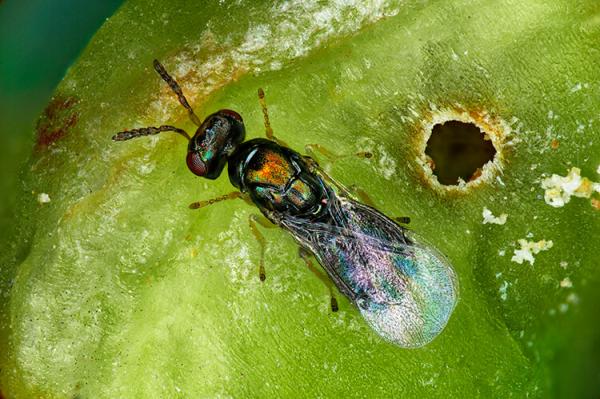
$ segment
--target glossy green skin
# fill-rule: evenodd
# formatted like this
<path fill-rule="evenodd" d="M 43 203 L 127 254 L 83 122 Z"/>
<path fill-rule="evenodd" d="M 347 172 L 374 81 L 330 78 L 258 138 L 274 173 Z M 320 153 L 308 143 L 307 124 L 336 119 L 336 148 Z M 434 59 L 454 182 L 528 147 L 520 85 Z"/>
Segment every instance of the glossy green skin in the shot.
<path fill-rule="evenodd" d="M 379 397 L 590 397 L 600 391 L 598 340 L 600 333 L 597 252 L 600 218 L 588 199 L 576 198 L 560 209 L 545 204 L 539 182 L 543 174 L 565 174 L 570 165 L 582 168 L 582 175 L 598 182 L 600 147 L 598 140 L 598 4 L 594 1 L 461 1 L 419 2 L 390 6 L 363 19 L 360 6 L 343 12 L 325 28 L 309 30 L 329 15 L 320 5 L 283 15 L 267 1 L 225 6 L 187 2 L 130 1 L 104 26 L 57 90 L 55 105 L 78 101 L 47 118 L 51 128 L 66 130 L 61 139 L 37 148 L 24 174 L 24 189 L 14 222 L 22 229 L 0 253 L 0 387 L 8 398 L 216 397 L 358 396 Z M 192 124 L 151 68 L 153 58 L 159 58 L 181 83 L 200 117 L 226 107 L 243 114 L 249 138 L 262 137 L 264 129 L 255 90 L 265 88 L 274 132 L 293 149 L 316 142 L 345 155 L 366 149 L 375 152 L 372 161 L 347 157 L 332 165 L 330 172 L 341 184 L 357 184 L 375 200 L 377 208 L 389 215 L 411 215 L 413 228 L 449 258 L 460 281 L 461 299 L 443 334 L 421 350 L 403 350 L 384 342 L 366 326 L 352 304 L 342 301 L 338 315 L 329 313 L 327 288 L 298 260 L 295 241 L 279 230 L 265 230 L 267 281 L 261 285 L 256 275 L 260 250 L 246 223 L 255 209 L 233 200 L 201 211 L 187 210 L 187 204 L 233 191 L 225 178 L 206 184 L 191 174 L 185 164 L 186 143 L 181 137 L 167 136 L 116 148 L 109 137 L 125 128 L 169 123 L 193 131 Z M 442 194 L 424 182 L 416 164 L 415 131 L 432 104 L 441 109 L 457 105 L 488 113 L 512 124 L 512 145 L 506 148 L 502 184 L 494 180 L 462 195 Z M 536 254 L 534 266 L 510 261 L 517 241 L 528 236 L 554 241 L 552 249 Z M 505 225 L 482 224 L 482 208 L 509 215 Z M 246 39 L 273 28 L 264 47 Z M 38 193 L 49 193 L 51 203 L 39 204 Z M 551 149 L 552 138 L 561 142 L 557 150 Z M 567 276 L 573 287 L 560 287 Z M 298 20 L 298 29 L 283 29 Z M 223 61 L 206 66 L 217 55 Z M 303 43 L 293 32 L 305 33 Z M 380 14 L 395 14 L 375 21 Z"/>

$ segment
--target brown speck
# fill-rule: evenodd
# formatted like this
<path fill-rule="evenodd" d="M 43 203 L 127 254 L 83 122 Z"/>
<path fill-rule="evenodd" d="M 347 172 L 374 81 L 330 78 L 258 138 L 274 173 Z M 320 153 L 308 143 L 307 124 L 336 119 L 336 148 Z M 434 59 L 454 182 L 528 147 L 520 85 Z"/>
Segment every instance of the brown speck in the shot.
<path fill-rule="evenodd" d="M 558 149 L 560 143 L 557 139 L 553 139 L 551 142 L 551 148 L 555 150 Z"/>
<path fill-rule="evenodd" d="M 68 132 L 72 128 L 78 123 L 78 115 L 70 109 L 79 101 L 74 97 L 57 97 L 53 98 L 38 121 L 36 128 L 37 136 L 35 150 L 37 152 L 44 150 L 63 138 Z"/>
<path fill-rule="evenodd" d="M 431 171 L 435 171 L 435 163 L 431 157 L 427 156 L 426 157 L 426 162 L 429 167 L 430 167 Z"/>
<path fill-rule="evenodd" d="M 476 180 L 478 178 L 482 175 L 482 170 L 481 168 L 477 168 L 475 172 L 473 174 L 469 179 L 469 182 L 472 181 Z"/>
<path fill-rule="evenodd" d="M 595 198 L 592 198 L 591 200 L 591 204 L 596 210 L 600 210 L 600 200 Z"/>

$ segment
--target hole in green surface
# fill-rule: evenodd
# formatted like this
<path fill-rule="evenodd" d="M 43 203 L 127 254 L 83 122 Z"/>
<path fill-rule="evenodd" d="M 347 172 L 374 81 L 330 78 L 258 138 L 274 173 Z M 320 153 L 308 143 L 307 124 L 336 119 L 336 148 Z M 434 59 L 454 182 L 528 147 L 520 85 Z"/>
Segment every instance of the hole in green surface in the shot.
<path fill-rule="evenodd" d="M 496 151 L 491 141 L 479 127 L 472 123 L 451 120 L 443 123 L 434 125 L 425 152 L 432 160 L 431 167 L 440 184 L 447 185 L 457 185 L 460 179 L 466 182 L 477 179 L 481 173 L 481 168 L 488 162 L 493 161 Z"/>

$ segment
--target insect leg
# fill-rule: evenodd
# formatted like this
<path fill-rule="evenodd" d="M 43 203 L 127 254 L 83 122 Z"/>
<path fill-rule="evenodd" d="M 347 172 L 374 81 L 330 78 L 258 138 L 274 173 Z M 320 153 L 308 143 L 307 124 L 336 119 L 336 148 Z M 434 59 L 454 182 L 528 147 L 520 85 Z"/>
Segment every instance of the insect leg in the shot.
<path fill-rule="evenodd" d="M 374 201 L 370 197 L 366 192 L 356 185 L 352 185 L 347 188 L 353 194 L 363 203 L 374 208 L 376 208 Z M 398 223 L 406 225 L 410 223 L 410 217 L 406 216 L 399 217 L 393 217 L 392 219 Z M 401 231 L 405 242 L 409 243 L 409 239 L 405 236 L 405 228 L 403 227 Z"/>
<path fill-rule="evenodd" d="M 374 201 L 370 197 L 364 190 L 359 187 L 355 185 L 348 186 L 349 191 L 357 197 L 360 201 L 369 206 L 376 208 Z M 393 220 L 401 224 L 410 224 L 410 217 L 406 216 L 401 216 L 399 217 L 393 217 Z"/>
<path fill-rule="evenodd" d="M 188 112 L 190 118 L 192 122 L 198 126 L 201 126 L 201 121 L 195 113 L 189 104 L 179 85 L 172 76 L 171 77 L 164 67 L 156 58 L 153 62 L 154 69 L 169 86 L 171 89 L 177 96 L 180 103 Z"/>
<path fill-rule="evenodd" d="M 219 202 L 226 200 L 239 198 L 244 199 L 244 195 L 239 191 L 235 191 L 228 194 L 224 195 L 208 200 L 201 201 L 195 202 L 189 205 L 189 209 L 198 209 Z"/>
<path fill-rule="evenodd" d="M 311 156 L 303 156 L 304 160 L 307 164 L 311 173 L 318 173 L 323 179 L 336 188 L 339 192 L 348 197 L 352 197 L 350 190 L 340 183 L 335 180 L 326 172 L 320 166 Z"/>
<path fill-rule="evenodd" d="M 352 185 L 347 188 L 360 200 L 360 201 L 367 205 L 371 207 L 376 208 L 374 201 L 371 198 L 367 193 L 366 191 L 355 185 Z"/>
<path fill-rule="evenodd" d="M 267 220 L 258 216 L 253 214 L 249 218 L 249 225 L 252 232 L 255 237 L 259 243 L 261 248 L 260 260 L 259 267 L 259 277 L 260 281 L 265 281 L 266 277 L 264 265 L 264 256 L 266 244 L 266 240 L 260 231 L 258 230 L 257 223 L 266 228 L 272 228 L 276 227 Z"/>
<path fill-rule="evenodd" d="M 266 135 L 267 139 L 274 141 L 280 145 L 286 147 L 290 147 L 286 143 L 278 139 L 274 135 L 273 130 L 270 124 L 270 120 L 269 118 L 268 111 L 265 99 L 265 94 L 263 89 L 259 87 L 258 92 L 259 101 L 262 111 L 264 120 L 265 130 Z"/>
<path fill-rule="evenodd" d="M 167 125 L 163 125 L 158 127 L 149 127 L 127 130 L 129 131 L 123 131 L 118 133 L 112 137 L 112 140 L 117 141 L 123 141 L 142 136 L 153 135 L 163 132 L 170 131 L 175 132 L 185 137 L 190 141 L 190 135 L 182 129 L 177 128 L 173 126 Z"/>
<path fill-rule="evenodd" d="M 311 255 L 305 248 L 299 246 L 299 256 L 303 259 L 307 266 L 310 271 L 314 274 L 328 287 L 330 294 L 330 305 L 332 312 L 337 312 L 339 308 L 336 297 L 335 297 L 330 279 L 319 270 L 314 267 L 310 259 Z"/>
<path fill-rule="evenodd" d="M 367 151 L 363 151 L 352 154 L 345 154 L 341 155 L 333 152 L 320 144 L 305 144 L 305 150 L 308 155 L 314 157 L 318 152 L 326 158 L 332 163 L 336 162 L 338 160 L 352 156 L 356 156 L 360 158 L 369 159 L 374 155 L 372 153 Z"/>

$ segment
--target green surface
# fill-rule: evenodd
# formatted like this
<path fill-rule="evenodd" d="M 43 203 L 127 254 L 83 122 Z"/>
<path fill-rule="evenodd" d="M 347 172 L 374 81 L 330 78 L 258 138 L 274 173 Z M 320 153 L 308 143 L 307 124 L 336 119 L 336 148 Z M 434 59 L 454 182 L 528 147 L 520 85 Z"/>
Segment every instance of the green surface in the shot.
<path fill-rule="evenodd" d="M 594 126 L 598 125 L 600 8 L 595 2 L 556 1 L 444 2 L 393 3 L 342 9 L 320 3 L 288 3 L 289 9 L 255 2 L 193 5 L 188 2 L 130 1 L 104 25 L 56 91 L 55 98 L 42 122 L 41 135 L 26 173 L 26 189 L 17 218 L 22 229 L 2 254 L 0 328 L 0 383 L 5 397 L 98 398 L 231 397 L 393 397 L 596 397 L 600 391 L 600 317 L 597 308 L 599 214 L 588 199 L 576 198 L 560 209 L 546 205 L 540 182 L 544 174 L 565 174 L 572 165 L 581 168 L 583 175 L 597 182 L 600 148 Z M 243 114 L 249 137 L 259 137 L 264 130 L 255 90 L 264 87 L 275 133 L 295 150 L 316 142 L 341 153 L 372 150 L 373 159 L 349 157 L 328 167 L 338 182 L 363 188 L 387 215 L 411 215 L 413 228 L 450 258 L 460 281 L 460 301 L 444 332 L 423 349 L 405 350 L 382 341 L 344 298 L 336 315 L 329 312 L 327 288 L 303 266 L 292 238 L 277 229 L 265 230 L 267 281 L 261 284 L 256 276 L 260 249 L 249 230 L 247 217 L 258 210 L 235 200 L 192 212 L 186 205 L 232 191 L 225 176 L 215 182 L 201 180 L 188 171 L 184 161 L 186 142 L 176 134 L 115 144 L 109 138 L 120 129 L 167 123 L 194 130 L 170 92 L 151 68 L 152 58 L 159 58 L 181 83 L 199 115 L 206 115 L 223 106 Z M 436 190 L 425 181 L 417 160 L 418 127 L 435 108 L 484 111 L 507 132 L 502 173 L 460 193 Z M 534 265 L 510 261 L 519 239 L 553 241 L 553 247 L 536 255 Z M 504 225 L 482 224 L 482 208 L 509 215 Z M 36 197 L 47 192 L 51 202 L 41 204 Z"/>
<path fill-rule="evenodd" d="M 98 28 L 114 11 L 122 0 L 95 0 L 83 2 L 76 0 L 29 0 L 25 1 L 0 1 L 0 193 L 0 248 L 6 243 L 15 228 L 14 210 L 18 203 L 17 193 L 22 189 L 17 171 L 28 161 L 33 141 L 32 129 L 38 116 L 48 102 L 56 86 L 62 79 L 67 68 L 78 56 Z"/>

